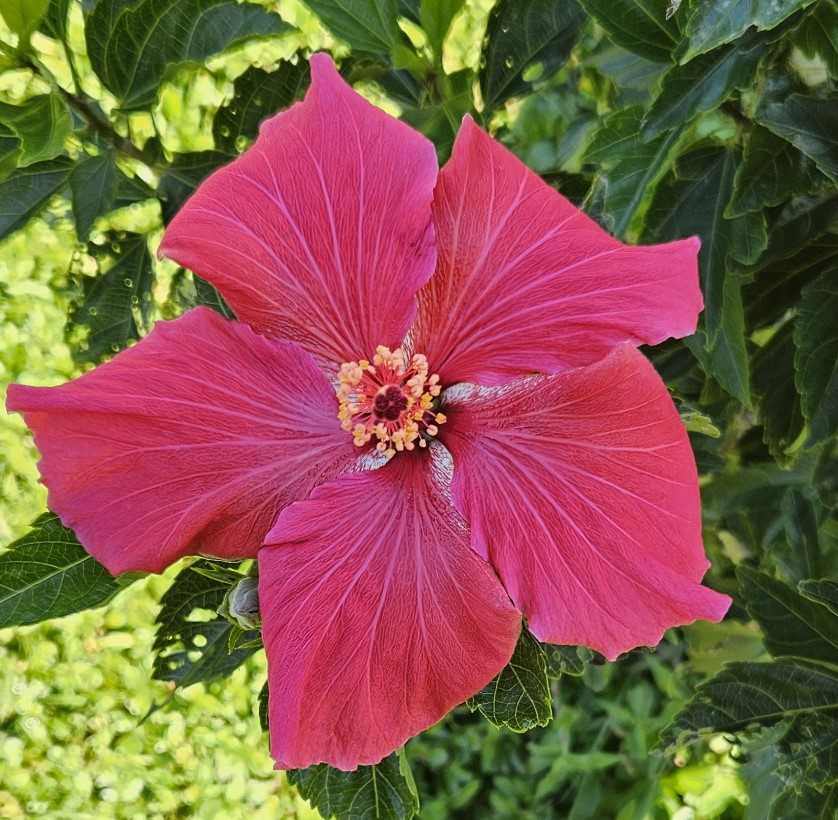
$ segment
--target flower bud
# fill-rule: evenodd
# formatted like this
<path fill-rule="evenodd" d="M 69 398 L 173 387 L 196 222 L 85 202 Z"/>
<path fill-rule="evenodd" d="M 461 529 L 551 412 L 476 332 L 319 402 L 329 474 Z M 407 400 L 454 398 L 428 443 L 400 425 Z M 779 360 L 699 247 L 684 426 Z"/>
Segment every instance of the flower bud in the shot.
<path fill-rule="evenodd" d="M 259 629 L 261 625 L 259 608 L 258 579 L 253 577 L 245 577 L 228 591 L 218 612 L 232 623 L 245 630 Z"/>

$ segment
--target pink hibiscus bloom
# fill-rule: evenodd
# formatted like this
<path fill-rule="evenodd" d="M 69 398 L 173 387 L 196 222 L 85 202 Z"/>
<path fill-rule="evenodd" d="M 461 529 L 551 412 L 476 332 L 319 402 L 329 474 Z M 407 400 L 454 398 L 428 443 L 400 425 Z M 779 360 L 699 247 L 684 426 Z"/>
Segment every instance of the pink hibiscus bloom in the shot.
<path fill-rule="evenodd" d="M 328 55 L 312 56 L 312 85 L 304 101 L 264 123 L 254 146 L 206 180 L 169 225 L 161 251 L 216 285 L 240 320 L 236 322 L 201 307 L 155 327 L 148 337 L 102 366 L 59 388 L 11 387 L 8 403 L 33 429 L 50 506 L 110 572 L 159 571 L 184 555 L 200 554 L 232 559 L 258 556 L 264 641 L 269 663 L 271 749 L 280 769 L 324 762 L 345 770 L 378 761 L 485 686 L 509 662 L 524 619 L 540 641 L 591 646 L 610 659 L 638 645 L 656 645 L 667 627 L 724 616 L 730 599 L 700 585 L 705 571 L 696 467 L 686 433 L 662 380 L 635 347 L 693 333 L 701 307 L 695 238 L 651 247 L 629 247 L 613 239 L 466 117 L 449 161 L 439 173 L 432 143 L 362 99 L 341 79 Z"/>

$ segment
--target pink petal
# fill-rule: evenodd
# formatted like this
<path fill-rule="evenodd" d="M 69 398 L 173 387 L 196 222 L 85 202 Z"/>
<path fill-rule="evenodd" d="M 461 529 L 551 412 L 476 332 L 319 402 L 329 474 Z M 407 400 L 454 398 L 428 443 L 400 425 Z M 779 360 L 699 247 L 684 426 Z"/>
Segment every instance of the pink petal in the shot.
<path fill-rule="evenodd" d="M 200 553 L 229 558 L 254 556 L 282 506 L 307 495 L 314 485 L 337 474 L 355 456 L 351 439 L 339 426 L 335 393 L 308 354 L 291 344 L 266 340 L 241 323 L 227 321 L 209 309 L 198 308 L 171 322 L 159 322 L 145 340 L 87 374 L 56 388 L 9 386 L 7 409 L 23 413 L 42 455 L 40 470 L 49 492 L 49 506 L 112 574 L 131 570 L 160 571 L 183 555 Z"/>
<path fill-rule="evenodd" d="M 444 383 L 467 381 L 496 385 L 533 372 L 553 372 L 594 362 L 619 343 L 652 344 L 693 333 L 702 304 L 697 264 L 700 242 L 696 237 L 663 245 L 636 247 L 621 244 L 523 165 L 515 156 L 466 117 L 458 135 L 451 158 L 440 174 L 433 205 L 439 258 L 436 274 L 419 293 L 419 312 L 414 332 L 416 350 L 425 353 Z"/>
<path fill-rule="evenodd" d="M 237 160 L 208 177 L 168 226 L 160 251 L 216 285 L 240 319 L 266 335 L 291 339 L 321 358 L 337 363 L 372 355 L 377 345 L 399 345 L 415 314 L 415 292 L 431 274 L 436 261 L 429 207 L 437 174 L 435 149 L 424 137 L 365 101 L 342 80 L 327 54 L 311 57 L 312 85 L 303 102 L 263 123 L 258 141 Z"/>
<path fill-rule="evenodd" d="M 280 516 L 259 557 L 263 634 L 269 665 L 271 751 L 279 768 L 299 768 L 322 762 L 344 770 L 377 762 L 486 685 L 508 663 L 520 632 L 521 620 L 489 566 L 469 548 L 467 529 L 436 483 L 427 454 L 400 454 L 380 470 L 346 476 L 317 488 L 309 500 L 292 505 Z"/>
<path fill-rule="evenodd" d="M 664 385 L 648 361 L 629 345 L 622 345 L 597 364 L 561 374 L 520 380 L 501 389 L 474 388 L 444 408 L 449 422 L 441 429 L 454 457 L 454 499 L 472 528 L 472 546 L 495 565 L 510 596 L 528 620 L 530 630 L 541 640 L 558 644 L 587 645 L 611 659 L 638 645 L 656 645 L 667 628 L 701 619 L 717 621 L 723 617 L 731 600 L 699 584 L 708 566 L 702 546 L 698 482 L 688 437 Z"/>

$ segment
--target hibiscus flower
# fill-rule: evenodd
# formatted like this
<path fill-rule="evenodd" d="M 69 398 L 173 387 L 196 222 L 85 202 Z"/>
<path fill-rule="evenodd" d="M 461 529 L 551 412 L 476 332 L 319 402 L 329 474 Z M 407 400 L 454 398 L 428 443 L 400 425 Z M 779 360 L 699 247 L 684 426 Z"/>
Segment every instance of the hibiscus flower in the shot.
<path fill-rule="evenodd" d="M 664 384 L 635 346 L 693 333 L 701 306 L 695 237 L 659 246 L 629 247 L 612 238 L 466 117 L 449 161 L 439 173 L 432 143 L 359 97 L 341 78 L 327 55 L 311 58 L 312 85 L 304 101 L 265 122 L 253 147 L 204 182 L 169 225 L 160 251 L 216 285 L 239 319 L 233 322 L 203 307 L 157 325 L 143 341 L 87 374 L 57 388 L 10 387 L 8 407 L 23 414 L 43 457 L 39 465 L 51 507 L 110 572 L 160 571 L 182 556 L 199 554 L 229 559 L 258 557 L 260 605 L 269 670 L 271 749 L 280 769 L 325 763 L 347 770 L 377 762 L 486 685 L 509 662 L 524 620 L 540 641 L 589 646 L 611 659 L 638 645 L 655 645 L 671 626 L 724 617 L 730 600 L 700 584 L 708 565 L 702 548 L 697 474 L 688 439 Z"/>

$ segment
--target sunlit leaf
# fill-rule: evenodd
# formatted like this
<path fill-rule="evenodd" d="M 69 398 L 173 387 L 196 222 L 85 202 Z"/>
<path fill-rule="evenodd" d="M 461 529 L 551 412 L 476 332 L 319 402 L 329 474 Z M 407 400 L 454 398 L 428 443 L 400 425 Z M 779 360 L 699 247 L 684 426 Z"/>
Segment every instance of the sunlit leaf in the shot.
<path fill-rule="evenodd" d="M 35 96 L 20 105 L 13 105 L 0 101 L 0 121 L 20 139 L 20 151 L 18 163 L 21 167 L 52 159 L 63 153 L 65 141 L 72 129 L 72 125 L 69 110 L 60 96 L 54 93 Z"/>
<path fill-rule="evenodd" d="M 355 820 L 407 820 L 418 814 L 419 804 L 415 791 L 403 773 L 403 765 L 397 754 L 393 754 L 374 766 L 361 766 L 351 772 L 344 772 L 322 764 L 299 770 L 288 771 L 287 778 L 324 818 L 351 818 Z"/>
<path fill-rule="evenodd" d="M 478 711 L 493 724 L 499 727 L 505 727 L 517 732 L 523 732 L 535 727 L 547 725 L 552 718 L 552 699 L 547 671 L 547 658 L 544 650 L 528 631 L 524 629 L 510 661 L 498 676 L 480 692 L 466 702 L 472 711 Z"/>
<path fill-rule="evenodd" d="M 0 628 L 32 624 L 102 605 L 111 599 L 120 589 L 119 584 L 80 544 L 71 530 L 63 526 L 57 516 L 46 512 L 38 518 L 27 533 L 9 546 L 8 551 L 0 554 Z"/>
<path fill-rule="evenodd" d="M 168 72 L 175 67 L 189 62 L 200 63 L 206 59 L 250 38 L 277 34 L 289 29 L 279 16 L 251 3 L 240 3 L 235 0 L 144 0 L 126 5 L 123 0 L 99 0 L 85 27 L 88 54 L 93 68 L 104 85 L 117 97 L 122 108 L 128 110 L 149 107 L 155 100 L 158 88 Z"/>

